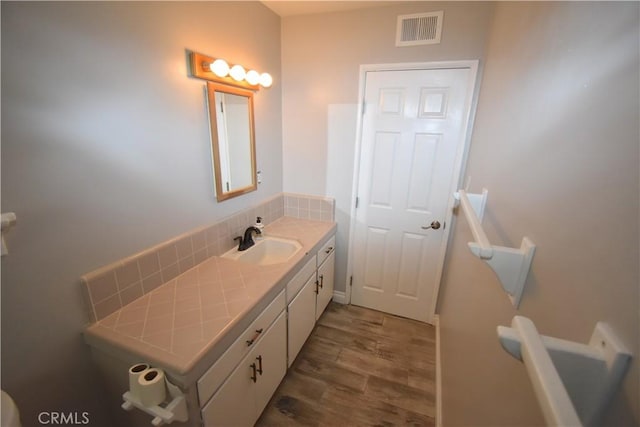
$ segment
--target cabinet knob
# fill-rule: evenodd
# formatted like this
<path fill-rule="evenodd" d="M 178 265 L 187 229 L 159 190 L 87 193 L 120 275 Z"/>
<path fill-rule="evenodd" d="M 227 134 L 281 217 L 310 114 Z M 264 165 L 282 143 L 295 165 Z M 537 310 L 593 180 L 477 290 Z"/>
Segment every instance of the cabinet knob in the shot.
<path fill-rule="evenodd" d="M 329 247 L 325 252 L 327 254 L 329 254 L 333 249 L 333 247 Z"/>

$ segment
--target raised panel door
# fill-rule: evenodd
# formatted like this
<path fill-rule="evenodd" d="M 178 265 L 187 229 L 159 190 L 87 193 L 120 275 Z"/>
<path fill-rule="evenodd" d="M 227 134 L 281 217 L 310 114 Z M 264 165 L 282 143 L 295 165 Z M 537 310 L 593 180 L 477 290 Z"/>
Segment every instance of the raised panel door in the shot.
<path fill-rule="evenodd" d="M 469 68 L 436 69 L 366 72 L 365 99 L 366 108 L 363 117 L 358 191 L 359 205 L 356 211 L 353 271 L 352 303 L 422 321 L 432 322 L 446 244 L 444 220 L 447 216 L 457 162 L 465 143 L 467 122 L 473 90 L 472 73 Z M 437 221 L 443 226 L 428 228 Z"/>

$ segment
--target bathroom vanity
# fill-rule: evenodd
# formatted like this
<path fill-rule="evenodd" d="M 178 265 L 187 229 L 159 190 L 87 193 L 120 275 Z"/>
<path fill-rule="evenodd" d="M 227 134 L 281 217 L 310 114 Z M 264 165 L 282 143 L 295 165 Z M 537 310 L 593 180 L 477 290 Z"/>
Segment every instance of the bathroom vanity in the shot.
<path fill-rule="evenodd" d="M 163 370 L 169 382 L 175 385 L 186 401 L 188 420 L 170 424 L 176 426 L 253 425 L 267 404 L 333 295 L 336 223 L 282 217 L 265 227 L 264 235 L 296 241 L 301 248 L 285 262 L 264 265 L 215 256 L 210 258 L 87 328 L 85 337 L 109 391 L 108 401 L 118 425 L 144 426 L 151 422 L 153 417 L 137 409 L 128 412 L 120 409 L 123 394 L 128 391 L 128 370 L 131 365 L 142 362 Z"/>

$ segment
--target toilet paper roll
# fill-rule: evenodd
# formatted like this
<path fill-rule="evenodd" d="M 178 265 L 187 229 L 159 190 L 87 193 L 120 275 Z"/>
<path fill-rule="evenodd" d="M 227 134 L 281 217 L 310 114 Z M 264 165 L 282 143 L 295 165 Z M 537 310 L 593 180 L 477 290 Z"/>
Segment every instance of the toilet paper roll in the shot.
<path fill-rule="evenodd" d="M 142 404 L 147 407 L 158 405 L 164 401 L 166 397 L 165 373 L 160 369 L 155 368 L 151 368 L 138 378 L 139 392 L 139 397 Z"/>
<path fill-rule="evenodd" d="M 139 392 L 140 386 L 138 382 L 138 378 L 151 368 L 147 363 L 138 363 L 140 364 L 132 365 L 129 369 L 129 390 L 134 396 L 139 398 L 140 394 Z"/>

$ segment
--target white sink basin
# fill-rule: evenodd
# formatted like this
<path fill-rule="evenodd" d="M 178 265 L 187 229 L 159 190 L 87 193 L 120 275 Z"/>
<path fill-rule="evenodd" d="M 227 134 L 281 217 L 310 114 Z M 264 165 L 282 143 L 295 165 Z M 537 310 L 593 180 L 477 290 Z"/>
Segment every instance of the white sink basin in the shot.
<path fill-rule="evenodd" d="M 294 240 L 280 238 L 267 236 L 261 240 L 257 240 L 254 246 L 244 251 L 239 251 L 235 248 L 223 254 L 222 257 L 256 265 L 268 265 L 282 263 L 287 261 L 297 253 L 303 247 L 300 243 Z"/>

